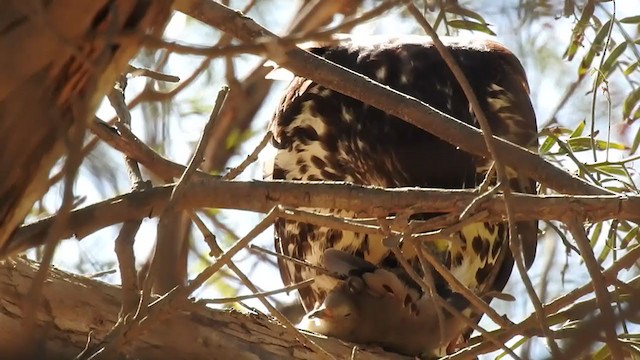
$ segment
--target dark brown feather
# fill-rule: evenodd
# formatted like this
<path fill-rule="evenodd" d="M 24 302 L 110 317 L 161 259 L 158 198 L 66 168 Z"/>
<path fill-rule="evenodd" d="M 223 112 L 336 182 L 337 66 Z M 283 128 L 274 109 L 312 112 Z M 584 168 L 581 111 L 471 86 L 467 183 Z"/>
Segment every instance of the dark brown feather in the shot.
<path fill-rule="evenodd" d="M 342 181 L 387 187 L 413 186 L 450 189 L 473 188 L 482 182 L 490 162 L 486 159 L 471 155 L 418 128 L 366 104 L 326 88 L 307 79 L 295 78 L 288 88 L 270 125 L 274 138 L 272 145 L 277 150 L 272 171 L 273 179 L 317 181 L 321 180 Z M 406 40 L 388 40 L 369 45 L 333 45 L 311 49 L 313 53 L 418 99 L 445 113 L 473 126 L 478 125 L 465 96 L 449 69 L 428 38 Z M 529 97 L 525 73 L 518 59 L 500 44 L 486 40 L 450 40 L 446 43 L 474 89 L 494 133 L 518 145 L 537 151 L 537 133 L 535 116 Z M 387 268 L 399 268 L 397 260 L 382 244 L 379 238 L 288 221 L 278 220 L 276 226 L 276 251 L 320 265 L 324 249 L 333 247 L 364 258 L 375 265 Z M 485 291 L 503 289 L 512 270 L 513 260 L 508 253 L 494 276 L 490 265 L 471 270 L 481 270 L 473 278 L 481 283 L 487 279 L 494 279 L 493 284 L 476 284 Z M 507 249 L 507 233 L 505 224 L 487 224 L 486 231 L 497 235 L 500 248 L 495 248 L 487 241 L 477 243 L 477 255 L 483 263 L 494 261 L 502 248 Z M 537 222 L 519 222 L 518 226 L 527 267 L 534 261 L 537 239 Z M 317 280 L 314 286 L 299 290 L 302 301 L 308 311 L 326 295 L 336 280 Z M 280 260 L 281 276 L 287 285 L 316 275 L 313 271 Z M 510 185 L 515 192 L 536 193 L 536 182 L 518 176 L 512 168 Z M 464 263 L 459 251 L 452 262 L 452 253 L 442 255 L 442 262 L 454 267 Z M 333 209 L 315 209 L 322 212 L 350 216 L 356 216 Z M 440 279 L 442 294 L 446 295 L 446 284 Z M 417 218 L 427 218 L 435 214 L 420 214 Z M 410 261 L 417 262 L 409 253 Z"/>

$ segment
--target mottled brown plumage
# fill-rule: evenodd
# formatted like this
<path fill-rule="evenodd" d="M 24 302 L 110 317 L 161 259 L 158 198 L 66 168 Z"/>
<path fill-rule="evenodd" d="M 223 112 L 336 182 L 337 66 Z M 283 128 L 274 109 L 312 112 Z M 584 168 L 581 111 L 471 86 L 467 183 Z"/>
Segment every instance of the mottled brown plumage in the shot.
<path fill-rule="evenodd" d="M 272 168 L 266 169 L 266 178 L 311 181 L 341 181 L 392 188 L 410 186 L 451 189 L 473 188 L 482 183 L 491 161 L 467 153 L 422 130 L 366 104 L 331 90 L 304 78 L 295 78 L 288 88 L 270 125 L 274 138 L 272 144 L 276 151 Z M 313 53 L 418 99 L 472 126 L 478 126 L 464 93 L 428 37 L 410 37 L 399 39 L 378 39 L 363 45 L 352 43 L 314 48 Z M 525 73 L 517 58 L 502 46 L 490 40 L 464 40 L 452 38 L 444 40 L 470 82 L 495 134 L 531 150 L 537 150 L 537 134 L 535 117 L 529 98 Z M 507 229 L 504 223 L 478 223 L 466 226 L 457 235 L 463 242 L 457 243 L 444 239 L 426 246 L 464 285 L 479 293 L 503 288 L 512 270 L 513 260 L 510 254 L 500 257 L 501 250 L 507 249 Z M 290 221 L 278 220 L 275 225 L 277 251 L 322 266 L 325 249 L 333 248 L 358 256 L 375 265 L 399 274 L 403 272 L 394 256 L 378 237 Z M 336 279 L 316 274 L 314 270 L 281 260 L 279 264 L 283 281 L 289 285 L 315 276 L 316 283 L 299 291 L 305 310 L 310 311 L 320 305 L 328 293 L 340 283 Z M 531 264 L 535 255 L 537 224 L 533 222 L 520 222 L 518 226 L 527 265 Z M 535 183 L 531 180 L 518 177 L 516 172 L 509 168 L 510 184 L 515 191 L 535 193 Z M 447 300 L 453 296 L 448 284 L 435 274 L 437 292 Z M 403 247 L 404 255 L 418 272 L 422 272 L 412 248 Z M 356 215 L 337 209 L 309 209 L 314 211 L 352 217 Z M 438 214 L 415 214 L 414 218 L 425 219 Z M 505 258 L 495 267 L 498 258 Z"/>
<path fill-rule="evenodd" d="M 445 310 L 441 310 L 441 315 L 445 325 L 443 333 L 439 332 L 438 310 L 430 296 L 421 296 L 393 273 L 385 269 L 377 267 L 361 259 L 335 249 L 330 249 L 324 252 L 324 265 L 329 271 L 346 276 L 346 280 L 330 290 L 322 303 L 305 317 L 300 325 L 304 329 L 325 334 L 330 336 L 357 343 L 381 346 L 387 350 L 410 355 L 427 353 L 446 344 L 449 339 L 458 335 L 462 323 Z M 467 303 L 461 296 L 447 298 L 448 304 L 462 312 Z"/>

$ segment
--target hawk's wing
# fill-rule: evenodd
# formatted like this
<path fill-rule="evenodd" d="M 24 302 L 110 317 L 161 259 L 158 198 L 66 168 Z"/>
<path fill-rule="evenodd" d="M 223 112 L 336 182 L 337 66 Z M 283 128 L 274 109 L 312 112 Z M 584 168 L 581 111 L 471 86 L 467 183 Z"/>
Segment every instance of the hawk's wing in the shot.
<path fill-rule="evenodd" d="M 452 189 L 476 187 L 484 178 L 490 164 L 488 160 L 471 155 L 418 128 L 368 105 L 303 78 L 295 78 L 288 88 L 270 125 L 274 138 L 272 144 L 276 149 L 272 168 L 266 170 L 275 179 L 314 181 L 342 181 L 386 187 L 413 186 Z M 312 49 L 316 54 L 416 98 L 470 125 L 478 126 L 461 88 L 429 39 L 421 37 L 418 41 L 391 40 L 365 45 L 334 45 Z M 516 57 L 499 44 L 486 40 L 461 41 L 448 39 L 447 44 L 469 80 L 496 135 L 531 150 L 537 150 L 537 133 L 535 117 L 529 98 L 525 72 Z M 335 248 L 359 256 L 376 265 L 389 268 L 399 268 L 398 262 L 377 237 L 278 219 L 276 223 L 276 249 L 284 254 L 318 265 L 322 264 L 322 255 L 327 248 Z M 460 234 L 465 241 L 462 248 L 435 247 L 434 251 L 440 251 L 441 259 L 462 282 L 471 288 L 487 288 L 501 290 L 511 273 L 513 262 L 509 255 L 500 267 L 494 284 L 484 284 L 501 249 L 506 247 L 506 227 L 504 223 L 486 224 L 479 223 L 465 228 Z M 299 290 L 303 304 L 308 311 L 336 284 L 334 279 L 318 276 L 313 286 Z M 535 255 L 537 232 L 537 222 L 522 222 L 518 224 L 527 264 L 531 264 Z M 289 284 L 316 276 L 315 271 L 280 259 L 279 264 L 284 283 Z M 518 177 L 516 171 L 508 171 L 514 191 L 534 193 L 536 184 L 531 180 Z M 336 209 L 312 209 L 342 216 L 356 216 Z M 403 249 L 407 257 L 418 266 L 412 249 Z M 423 219 L 435 214 L 422 214 Z"/>

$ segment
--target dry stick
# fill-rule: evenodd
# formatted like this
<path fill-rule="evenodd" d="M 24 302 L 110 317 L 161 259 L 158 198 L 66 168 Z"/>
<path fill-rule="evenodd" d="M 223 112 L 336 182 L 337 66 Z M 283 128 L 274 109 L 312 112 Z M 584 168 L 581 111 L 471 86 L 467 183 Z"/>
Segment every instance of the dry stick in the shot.
<path fill-rule="evenodd" d="M 382 230 L 379 226 L 367 225 L 359 223 L 350 218 L 344 218 L 328 214 L 318 213 L 281 206 L 282 210 L 283 218 L 300 222 L 311 223 L 315 225 L 341 229 L 364 234 L 375 235 L 384 235 Z M 392 231 L 393 234 L 397 235 L 401 233 L 396 231 Z"/>
<path fill-rule="evenodd" d="M 358 25 L 373 19 L 381 15 L 388 10 L 396 6 L 400 3 L 400 0 L 391 0 L 380 3 L 380 5 L 360 14 L 356 14 L 346 18 L 343 22 L 332 27 L 326 28 L 315 33 L 318 38 L 322 38 L 324 36 L 330 36 L 343 31 L 347 31 Z M 291 32 L 296 31 L 295 35 L 300 32 L 298 25 L 309 18 L 304 13 L 302 17 L 295 20 L 296 24 L 287 31 Z M 299 35 L 309 35 L 308 31 Z M 313 8 L 306 12 L 310 13 L 316 8 Z"/>
<path fill-rule="evenodd" d="M 431 291 L 433 285 L 429 285 L 425 280 L 421 278 L 411 266 L 403 255 L 399 251 L 396 253 L 396 258 L 403 267 L 409 276 L 426 292 L 431 293 L 436 306 L 445 308 L 450 313 L 462 321 L 468 326 L 479 332 L 491 342 L 501 348 L 514 357 L 515 360 L 520 358 L 509 348 L 480 326 L 466 316 L 462 314 L 454 307 L 444 300 L 440 296 L 435 290 Z M 416 250 L 420 257 L 420 248 L 416 246 Z M 394 252 L 394 247 L 389 248 Z M 439 325 L 442 326 L 441 322 L 439 319 Z"/>
<path fill-rule="evenodd" d="M 229 170 L 226 174 L 221 177 L 221 180 L 233 180 L 239 175 L 251 164 L 258 160 L 258 155 L 266 146 L 271 139 L 272 135 L 271 131 L 267 131 L 267 132 L 264 136 L 260 142 L 250 154 L 244 159 L 242 163 L 235 167 Z"/>
<path fill-rule="evenodd" d="M 137 272 L 135 268 L 135 256 L 133 248 L 135 235 L 138 231 L 142 221 L 141 219 L 125 221 L 115 241 L 114 247 L 121 275 L 121 289 L 122 293 L 121 308 L 117 323 L 127 323 L 133 315 L 141 301 L 137 279 Z M 121 133 L 125 131 L 130 132 L 131 115 L 124 98 L 124 91 L 127 83 L 124 74 L 107 96 L 117 115 L 116 127 Z M 133 193 L 151 188 L 150 182 L 144 182 L 137 162 L 125 155 L 125 162 Z M 75 357 L 82 360 L 87 356 L 104 358 L 113 358 L 119 350 L 117 347 L 110 348 L 111 351 L 103 351 L 98 354 L 89 355 L 89 347 L 87 347 Z"/>
<path fill-rule="evenodd" d="M 499 184 L 503 191 L 509 229 L 509 246 L 518 270 L 536 311 L 537 317 L 541 324 L 551 352 L 554 357 L 559 356 L 560 350 L 552 337 L 551 330 L 545 326 L 546 322 L 541 302 L 536 293 L 532 283 L 527 273 L 523 257 L 521 240 L 518 235 L 511 207 L 511 192 L 505 166 L 502 162 L 502 158 L 498 156 L 491 128 L 478 100 L 468 80 L 447 48 L 440 40 L 437 34 L 415 5 L 409 0 L 404 2 L 408 10 L 432 39 L 436 48 L 460 85 L 480 125 L 487 149 L 494 161 Z"/>
<path fill-rule="evenodd" d="M 142 221 L 142 219 L 125 222 L 122 227 L 115 241 L 114 247 L 118 262 L 121 278 L 121 282 L 122 300 L 119 321 L 126 321 L 126 317 L 135 311 L 140 298 L 137 280 L 137 272 L 135 266 L 135 256 L 133 248 L 135 235 L 137 233 Z M 108 99 L 116 112 L 118 119 L 116 123 L 117 128 L 121 129 L 123 128 L 130 129 L 131 115 L 125 102 L 124 91 L 127 83 L 126 79 L 123 75 L 108 95 Z M 125 162 L 131 185 L 132 191 L 140 191 L 149 188 L 151 184 L 144 182 L 137 162 L 125 155 Z"/>
<path fill-rule="evenodd" d="M 426 232 L 439 231 L 444 228 L 450 227 L 455 225 L 455 224 L 465 220 L 461 220 L 458 212 L 454 211 L 442 215 L 438 215 L 428 219 L 429 220 L 421 221 L 411 220 L 410 225 L 415 237 L 419 237 Z"/>
<path fill-rule="evenodd" d="M 441 263 L 428 251 L 424 251 L 422 247 L 418 246 L 418 251 L 427 261 L 447 282 L 452 288 L 452 290 L 461 294 L 471 303 L 471 305 L 481 312 L 486 314 L 493 321 L 498 325 L 504 328 L 508 327 L 511 325 L 483 300 L 472 291 L 465 286 Z"/>
<path fill-rule="evenodd" d="M 146 311 L 138 311 L 133 320 L 126 323 L 117 323 L 104 338 L 101 343 L 96 346 L 96 350 L 89 356 L 78 357 L 75 359 L 94 359 L 99 357 L 103 353 L 108 353 L 118 349 L 128 340 L 136 338 L 145 331 L 156 321 L 169 315 L 187 301 L 187 296 L 207 279 L 209 275 L 204 278 L 200 278 L 198 282 L 199 285 L 194 288 L 183 286 L 179 286 L 170 291 L 156 301 L 149 305 Z M 235 245 L 245 245 L 261 232 L 268 228 L 261 222 L 244 237 L 229 249 L 234 251 L 223 254 L 212 266 L 216 264 L 216 268 L 211 271 L 211 266 L 206 268 L 207 274 L 212 275 L 224 265 L 220 263 L 222 258 L 228 259 L 244 247 Z M 257 230 L 261 230 L 260 232 L 256 233 Z"/>
<path fill-rule="evenodd" d="M 471 202 L 469 204 L 460 214 L 460 220 L 464 220 L 468 217 L 475 212 L 476 208 L 480 206 L 484 202 L 493 195 L 495 195 L 500 190 L 500 186 L 494 186 L 488 190 L 483 192 Z M 480 189 L 483 187 L 481 185 Z"/>
<path fill-rule="evenodd" d="M 607 344 L 610 350 L 613 359 L 624 359 L 623 353 L 619 343 L 616 331 L 615 316 L 611 306 L 611 298 L 606 286 L 604 276 L 601 270 L 581 221 L 575 216 L 571 218 L 568 218 L 565 222 L 574 239 L 583 259 L 588 272 L 592 280 L 594 293 L 595 293 L 597 304 L 603 316 L 604 330 Z"/>
<path fill-rule="evenodd" d="M 581 298 L 593 292 L 593 279 L 589 282 L 557 298 L 544 306 L 545 312 L 551 317 L 564 308 L 574 303 Z M 614 284 L 617 280 L 617 275 L 621 270 L 632 268 L 640 256 L 640 246 L 637 246 L 624 255 L 614 264 L 603 272 L 606 284 Z M 535 328 L 537 324 L 534 314 L 505 330 L 500 330 L 494 331 L 500 339 L 506 342 L 514 336 L 519 334 L 523 335 L 531 329 Z M 482 354 L 497 350 L 499 347 L 492 347 L 492 344 L 483 343 L 455 354 L 444 358 L 450 360 L 455 360 L 472 358 Z"/>
<path fill-rule="evenodd" d="M 144 68 L 139 68 L 132 65 L 129 65 L 127 72 L 130 77 L 140 77 L 138 76 L 147 77 L 158 81 L 171 82 L 179 82 L 180 78 L 176 76 L 171 75 L 155 71 L 150 69 Z"/>
<path fill-rule="evenodd" d="M 119 127 L 116 132 L 112 126 L 107 122 L 95 117 L 89 125 L 92 132 L 100 139 L 113 148 L 148 168 L 159 177 L 164 179 L 173 178 L 181 176 L 186 168 L 185 166 L 171 161 L 163 157 L 145 144 L 126 127 Z M 193 176 L 200 178 L 204 177 L 208 178 L 217 177 L 198 170 Z"/>
<path fill-rule="evenodd" d="M 252 39 L 251 43 L 235 45 L 231 45 L 221 46 L 217 44 L 213 46 L 201 46 L 189 45 L 173 41 L 167 41 L 147 34 L 133 33 L 122 34 L 114 39 L 116 41 L 126 41 L 132 38 L 141 40 L 147 47 L 154 49 L 164 49 L 179 54 L 206 56 L 210 58 L 236 55 L 243 54 L 266 55 L 277 49 L 278 52 L 283 53 L 290 49 L 295 48 L 297 44 L 315 40 L 323 40 L 330 41 L 332 36 L 337 32 L 365 22 L 370 20 L 399 4 L 401 0 L 393 0 L 385 2 L 374 8 L 360 15 L 328 29 L 310 33 L 289 35 L 276 38 L 259 37 Z"/>
<path fill-rule="evenodd" d="M 197 301 L 197 303 L 206 304 L 226 304 L 238 302 L 250 299 L 265 297 L 274 295 L 299 289 L 310 285 L 316 280 L 312 279 L 308 279 L 303 281 L 277 289 L 269 291 L 255 292 L 252 294 L 233 297 L 228 298 L 208 299 L 204 299 Z"/>
<path fill-rule="evenodd" d="M 401 250 L 399 244 L 406 238 L 411 238 L 411 224 L 406 220 L 410 217 L 403 213 L 398 216 L 397 222 L 401 222 L 406 224 L 404 230 L 400 236 L 394 236 L 390 228 L 389 223 L 385 223 L 382 219 L 380 220 L 381 226 L 385 232 L 385 239 L 383 239 L 383 245 L 387 246 L 393 253 L 407 273 L 411 272 L 410 276 L 415 277 L 419 277 L 406 259 Z M 435 289 L 435 282 L 431 273 L 430 269 L 423 266 L 423 281 L 419 283 L 423 291 L 425 297 L 427 293 L 431 298 L 435 309 L 438 322 L 440 341 L 443 342 L 445 337 L 445 331 L 444 316 L 442 312 L 442 307 L 437 304 L 436 299 L 441 297 Z M 415 248 L 415 243 L 409 244 Z M 426 287 L 422 287 L 423 283 Z M 388 241 L 392 239 L 394 241 Z"/>
<path fill-rule="evenodd" d="M 290 256 L 272 251 L 253 244 L 250 246 L 250 250 L 254 250 L 260 252 L 291 262 L 295 264 L 312 269 L 321 274 L 333 277 L 337 279 L 343 279 L 344 277 L 336 274 L 332 272 L 321 266 L 315 265 L 300 259 Z"/>
<path fill-rule="evenodd" d="M 174 199 L 178 198 L 184 193 L 184 185 L 188 183 L 190 179 L 203 161 L 203 154 L 205 150 L 210 133 L 214 129 L 215 120 L 220 112 L 229 92 L 229 87 L 223 85 L 216 96 L 215 104 L 208 121 L 203 131 L 195 151 L 187 167 L 181 177 L 176 184 L 172 193 L 170 205 L 167 207 L 172 207 Z"/>
<path fill-rule="evenodd" d="M 300 333 L 290 321 L 274 306 L 270 303 L 266 297 L 268 295 L 261 295 L 261 292 L 239 268 L 230 259 L 227 265 L 231 271 L 235 273 L 238 278 L 253 294 L 252 297 L 256 297 L 285 328 L 288 332 L 303 344 L 311 343 L 315 344 L 312 340 L 307 338 L 304 334 Z M 210 247 L 211 251 L 214 256 L 220 256 L 224 253 L 215 240 L 213 235 L 199 217 L 190 209 L 190 216 L 196 225 L 206 238 L 210 240 L 206 242 Z M 309 285 L 310 283 L 304 285 L 300 285 L 296 288 Z"/>
<path fill-rule="evenodd" d="M 130 111 L 143 102 L 154 101 L 162 101 L 175 96 L 191 84 L 209 65 L 211 59 L 204 59 L 201 63 L 187 78 L 170 91 L 164 93 L 156 91 L 150 88 L 146 88 L 140 93 L 134 97 L 127 107 Z M 110 124 L 115 123 L 115 118 L 105 122 L 96 117 L 89 127 L 91 131 L 96 135 L 83 146 L 82 153 L 84 157 L 93 150 L 98 143 L 98 140 L 101 139 L 120 152 L 128 153 L 117 146 L 113 141 L 117 141 L 118 135 L 108 133 L 111 127 Z M 63 176 L 61 171 L 50 178 L 50 185 L 58 181 Z M 149 164 L 142 161 L 139 157 L 129 153 L 128 155 L 140 163 Z M 170 162 L 151 150 L 155 155 L 154 156 L 164 161 Z M 96 121 L 104 127 L 95 126 Z M 162 177 L 168 177 L 164 174 L 156 174 Z M 174 163 L 170 163 L 176 166 L 183 166 Z M 179 172 L 180 174 L 184 171 L 180 168 Z M 169 177 L 177 177 L 177 175 Z M 224 35 L 221 40 L 225 38 Z"/>
<path fill-rule="evenodd" d="M 206 147 L 207 141 L 210 137 L 209 135 L 213 128 L 216 119 L 223 105 L 229 90 L 228 86 L 223 86 L 218 92 L 214 107 L 206 124 L 194 153 L 188 165 L 175 185 L 172 191 L 169 202 L 163 212 L 164 214 L 168 214 L 174 210 L 177 199 L 181 197 L 184 192 L 185 186 L 190 180 L 202 162 L 203 158 L 203 154 Z M 156 261 L 152 261 L 150 267 L 143 285 L 141 300 L 137 312 L 144 311 L 147 307 L 153 284 L 157 277 L 158 267 L 165 264 L 160 264 Z M 159 252 L 173 251 L 172 249 L 164 248 L 162 244 L 158 244 L 153 258 L 158 257 Z"/>
<path fill-rule="evenodd" d="M 459 245 L 462 245 L 460 240 L 451 238 L 452 235 L 460 231 L 466 226 L 483 220 L 487 218 L 490 212 L 484 210 L 475 214 L 468 216 L 463 220 L 457 221 L 450 225 L 441 228 L 435 231 L 431 231 L 426 233 L 412 233 L 419 229 L 423 229 L 425 224 L 415 224 L 410 227 L 412 232 L 410 239 L 415 242 L 418 241 L 422 242 L 442 240 L 443 239 L 454 242 L 459 242 Z M 450 217 L 462 217 L 457 214 L 455 214 Z"/>
<path fill-rule="evenodd" d="M 433 241 L 443 239 L 447 239 L 447 237 L 459 231 L 464 227 L 475 222 L 479 221 L 486 216 L 486 212 L 482 212 L 473 215 L 462 221 L 447 228 L 425 235 L 411 235 L 411 240 L 417 248 L 419 247 L 418 251 L 431 266 L 447 281 L 454 291 L 458 292 L 464 296 L 480 312 L 485 313 L 498 325 L 502 327 L 507 327 L 511 325 L 483 300 L 465 286 L 445 267 L 428 251 L 423 251 L 421 245 L 415 242 L 418 240 L 424 241 L 429 240 Z"/>
<path fill-rule="evenodd" d="M 619 272 L 624 269 L 628 269 L 635 265 L 636 261 L 640 258 L 640 246 L 637 246 L 629 251 L 602 273 L 607 283 L 612 283 L 614 279 L 616 279 Z M 558 311 L 561 307 L 571 303 L 586 295 L 594 289 L 593 279 L 586 284 L 573 290 L 572 291 L 557 298 L 553 301 L 545 306 L 545 311 Z"/>
<path fill-rule="evenodd" d="M 244 237 L 240 239 L 228 250 L 218 258 L 216 262 L 205 269 L 192 281 L 185 287 L 183 293 L 190 294 L 203 284 L 209 278 L 224 265 L 228 265 L 235 254 L 247 246 L 251 240 L 268 228 L 276 218 L 280 217 L 282 212 L 279 207 L 275 207 Z M 304 345 L 318 352 L 321 358 L 334 359 L 334 357 L 325 350 L 310 339 L 296 330 L 294 325 L 287 319 L 283 317 L 281 320 L 286 329 L 293 330 L 297 339 Z"/>

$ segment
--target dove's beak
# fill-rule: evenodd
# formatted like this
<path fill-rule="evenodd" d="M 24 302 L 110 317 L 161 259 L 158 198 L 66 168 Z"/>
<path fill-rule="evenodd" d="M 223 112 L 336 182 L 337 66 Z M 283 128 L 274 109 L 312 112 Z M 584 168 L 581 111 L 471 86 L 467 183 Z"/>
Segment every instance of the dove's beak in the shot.
<path fill-rule="evenodd" d="M 321 307 L 309 313 L 307 317 L 310 319 L 324 319 L 324 320 L 333 318 L 333 313 L 330 309 L 323 305 Z"/>

